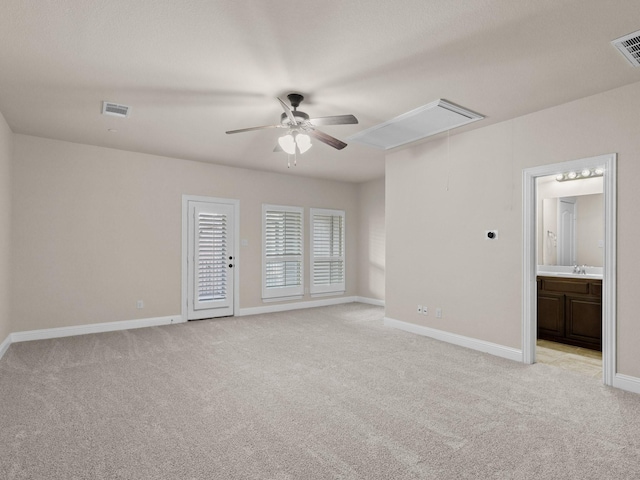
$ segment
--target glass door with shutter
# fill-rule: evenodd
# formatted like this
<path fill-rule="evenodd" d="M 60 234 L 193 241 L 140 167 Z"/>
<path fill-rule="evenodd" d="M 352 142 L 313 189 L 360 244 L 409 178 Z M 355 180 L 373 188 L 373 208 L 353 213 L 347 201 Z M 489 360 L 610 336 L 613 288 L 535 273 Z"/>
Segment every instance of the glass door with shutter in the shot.
<path fill-rule="evenodd" d="M 188 295 L 188 320 L 227 316 L 234 315 L 234 270 L 235 266 L 234 243 L 234 206 L 229 204 L 188 201 L 188 250 L 187 255 Z"/>

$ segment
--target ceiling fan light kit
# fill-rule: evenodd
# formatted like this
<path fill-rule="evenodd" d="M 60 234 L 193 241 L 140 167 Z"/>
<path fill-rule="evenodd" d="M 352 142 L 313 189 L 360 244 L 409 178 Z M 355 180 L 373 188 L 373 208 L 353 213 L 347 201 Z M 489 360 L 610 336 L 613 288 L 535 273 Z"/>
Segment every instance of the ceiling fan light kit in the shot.
<path fill-rule="evenodd" d="M 278 146 L 273 150 L 277 152 L 282 151 L 290 155 L 303 154 L 311 148 L 311 137 L 336 149 L 341 150 L 348 144 L 317 129 L 316 126 L 329 125 L 357 124 L 358 120 L 352 115 L 345 115 L 311 118 L 307 113 L 297 110 L 304 97 L 296 93 L 292 93 L 287 96 L 292 107 L 289 107 L 282 99 L 277 98 L 285 112 L 281 115 L 279 124 L 254 127 L 228 131 L 225 133 L 232 134 L 258 130 L 276 128 L 286 128 L 289 132 L 278 139 Z"/>
<path fill-rule="evenodd" d="M 288 154 L 291 155 L 298 153 L 303 154 L 312 147 L 309 135 L 295 131 L 293 131 L 279 138 L 278 142 L 283 151 Z"/>

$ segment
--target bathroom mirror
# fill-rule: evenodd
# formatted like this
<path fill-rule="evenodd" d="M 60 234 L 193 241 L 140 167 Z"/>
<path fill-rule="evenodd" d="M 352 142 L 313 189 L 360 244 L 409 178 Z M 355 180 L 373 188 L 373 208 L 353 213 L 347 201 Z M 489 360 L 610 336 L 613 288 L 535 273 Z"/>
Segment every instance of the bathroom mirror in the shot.
<path fill-rule="evenodd" d="M 556 182 L 555 176 L 539 178 L 538 189 L 538 264 L 543 265 L 584 265 L 602 267 L 604 246 L 604 200 L 602 190 L 602 178 L 594 178 L 565 182 Z"/>

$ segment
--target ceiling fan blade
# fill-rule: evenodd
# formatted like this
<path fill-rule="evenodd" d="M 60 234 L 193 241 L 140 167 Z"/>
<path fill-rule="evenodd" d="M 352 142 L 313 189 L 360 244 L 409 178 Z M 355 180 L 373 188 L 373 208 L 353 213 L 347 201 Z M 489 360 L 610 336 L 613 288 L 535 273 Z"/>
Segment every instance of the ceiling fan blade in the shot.
<path fill-rule="evenodd" d="M 306 131 L 307 134 L 322 142 L 339 150 L 340 150 L 347 146 L 347 144 L 338 139 L 318 130 L 313 129 Z"/>
<path fill-rule="evenodd" d="M 339 115 L 337 116 L 332 116 L 313 118 L 309 120 L 313 126 L 318 126 L 330 125 L 353 124 L 358 124 L 357 118 L 353 115 Z"/>
<path fill-rule="evenodd" d="M 276 125 L 272 125 L 253 127 L 247 128 L 228 131 L 225 133 L 229 134 L 232 134 L 245 132 L 259 130 L 275 128 L 280 128 L 284 127 L 280 124 Z"/>
<path fill-rule="evenodd" d="M 277 97 L 283 108 L 292 125 L 298 125 L 298 123 L 295 118 L 292 111 L 286 103 L 278 97 Z"/>

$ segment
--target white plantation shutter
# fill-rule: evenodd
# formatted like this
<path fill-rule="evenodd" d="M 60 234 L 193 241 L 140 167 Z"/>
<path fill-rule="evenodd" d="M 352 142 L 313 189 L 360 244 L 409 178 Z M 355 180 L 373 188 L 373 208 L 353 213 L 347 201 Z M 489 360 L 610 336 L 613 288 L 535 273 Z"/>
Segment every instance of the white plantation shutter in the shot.
<path fill-rule="evenodd" d="M 227 247 L 227 215 L 202 211 L 198 211 L 196 220 L 197 232 L 195 258 L 196 275 L 195 288 L 195 309 L 208 302 L 227 299 L 227 278 L 228 274 Z"/>
<path fill-rule="evenodd" d="M 310 210 L 311 220 L 311 285 L 310 290 L 311 294 L 330 293 L 342 293 L 346 290 L 345 281 L 345 212 L 340 210 L 312 209 Z"/>
<path fill-rule="evenodd" d="M 304 294 L 303 277 L 303 209 L 299 207 L 293 207 L 270 205 L 263 205 L 263 298 L 270 298 L 296 296 L 300 296 Z"/>

